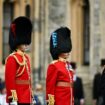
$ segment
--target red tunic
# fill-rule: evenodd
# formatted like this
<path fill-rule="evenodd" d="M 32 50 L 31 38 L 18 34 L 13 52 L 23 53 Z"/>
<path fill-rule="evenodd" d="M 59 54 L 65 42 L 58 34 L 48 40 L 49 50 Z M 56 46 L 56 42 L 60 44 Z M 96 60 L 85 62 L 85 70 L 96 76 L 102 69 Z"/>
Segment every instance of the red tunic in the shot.
<path fill-rule="evenodd" d="M 5 67 L 5 78 L 6 86 L 7 94 L 6 99 L 7 97 L 7 102 L 9 102 L 9 97 L 11 97 L 12 93 L 11 94 L 11 90 L 16 90 L 17 97 L 18 99 L 18 103 L 31 103 L 31 84 L 30 73 L 31 75 L 30 70 L 30 64 L 28 56 L 25 54 L 21 54 L 17 52 L 16 52 L 12 54 L 7 58 L 7 59 Z M 25 82 L 29 81 L 28 82 L 30 83 L 23 83 Z M 22 83 L 18 83 L 19 81 Z M 17 80 L 18 82 L 16 82 Z"/>
<path fill-rule="evenodd" d="M 57 84 L 56 86 L 57 82 L 61 81 L 65 82 L 69 82 L 70 84 L 72 83 L 73 85 L 73 72 L 69 63 L 69 66 L 67 62 L 59 61 L 59 60 L 55 62 L 50 64 L 48 67 L 46 81 L 46 100 L 48 100 L 48 95 L 51 94 L 49 95 L 54 95 L 54 99 L 55 101 L 54 105 L 74 105 L 73 89 L 73 87 L 69 86 L 71 87 L 61 86 L 57 86 Z"/>

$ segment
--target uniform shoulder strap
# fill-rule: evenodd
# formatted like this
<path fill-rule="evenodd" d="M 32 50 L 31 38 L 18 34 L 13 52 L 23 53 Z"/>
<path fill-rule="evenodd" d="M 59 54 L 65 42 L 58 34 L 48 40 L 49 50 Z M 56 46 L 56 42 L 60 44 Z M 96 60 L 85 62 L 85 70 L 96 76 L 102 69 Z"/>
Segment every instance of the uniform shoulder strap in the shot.
<path fill-rule="evenodd" d="M 8 54 L 10 55 L 6 58 L 5 63 L 7 62 L 8 58 L 14 54 L 14 52 L 10 54 Z"/>
<path fill-rule="evenodd" d="M 23 55 L 25 54 L 21 55 L 23 60 L 22 62 L 18 60 L 20 59 L 16 56 L 17 54 L 18 53 L 13 53 L 12 55 L 16 61 L 20 66 L 24 66 L 26 64 L 25 55 Z"/>

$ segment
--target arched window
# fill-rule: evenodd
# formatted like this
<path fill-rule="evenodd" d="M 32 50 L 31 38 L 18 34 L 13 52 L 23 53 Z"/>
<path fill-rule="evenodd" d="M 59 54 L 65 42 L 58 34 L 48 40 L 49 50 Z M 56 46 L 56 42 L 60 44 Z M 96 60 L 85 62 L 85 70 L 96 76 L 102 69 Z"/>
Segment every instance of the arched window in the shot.
<path fill-rule="evenodd" d="M 84 65 L 89 65 L 89 60 L 90 56 L 89 58 L 90 54 L 89 56 L 90 52 L 90 28 L 89 30 L 90 26 L 89 28 L 90 23 L 90 19 L 89 6 L 89 1 L 88 0 L 84 0 L 84 27 L 83 31 L 84 29 L 83 36 L 83 42 L 84 40 L 83 44 L 84 42 L 83 46 L 84 44 L 83 49 L 83 55 L 84 53 L 83 62 Z"/>
<path fill-rule="evenodd" d="M 30 5 L 26 5 L 25 13 L 28 18 L 30 18 Z"/>

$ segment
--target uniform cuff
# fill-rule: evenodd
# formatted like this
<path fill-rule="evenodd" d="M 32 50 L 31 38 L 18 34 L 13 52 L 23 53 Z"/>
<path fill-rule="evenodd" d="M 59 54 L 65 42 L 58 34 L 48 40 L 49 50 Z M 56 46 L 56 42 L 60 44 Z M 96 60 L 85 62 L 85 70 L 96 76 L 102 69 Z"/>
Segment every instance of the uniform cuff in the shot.
<path fill-rule="evenodd" d="M 12 99 L 13 102 L 17 102 L 18 100 L 16 90 L 11 90 L 11 96 L 8 96 L 8 99 Z"/>
<path fill-rule="evenodd" d="M 50 94 L 48 94 L 48 105 L 54 105 L 55 100 L 54 99 L 54 95 Z"/>

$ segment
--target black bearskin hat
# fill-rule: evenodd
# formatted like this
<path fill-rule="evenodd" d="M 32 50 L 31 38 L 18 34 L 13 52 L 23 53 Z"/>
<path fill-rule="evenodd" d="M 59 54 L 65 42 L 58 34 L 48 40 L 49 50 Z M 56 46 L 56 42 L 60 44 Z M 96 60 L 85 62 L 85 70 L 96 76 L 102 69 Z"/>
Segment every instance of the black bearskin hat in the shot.
<path fill-rule="evenodd" d="M 101 63 L 100 66 L 104 66 L 105 64 L 105 59 L 101 59 Z"/>
<path fill-rule="evenodd" d="M 30 20 L 26 17 L 24 16 L 19 16 L 21 17 L 16 17 L 18 18 L 14 19 L 10 26 L 9 37 L 9 43 L 11 50 L 15 50 L 18 45 L 24 44 L 28 44 L 28 46 L 31 42 L 31 38 L 32 28 L 32 24 Z"/>
<path fill-rule="evenodd" d="M 51 55 L 54 60 L 58 59 L 59 54 L 63 53 L 67 53 L 71 51 L 72 49 L 71 36 L 70 38 L 71 34 L 71 31 L 66 27 L 61 27 L 59 28 L 53 32 L 50 38 L 50 51 Z"/>
<path fill-rule="evenodd" d="M 70 62 L 70 66 L 71 65 L 73 70 L 75 70 L 77 67 L 75 62 Z"/>

